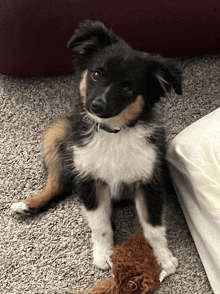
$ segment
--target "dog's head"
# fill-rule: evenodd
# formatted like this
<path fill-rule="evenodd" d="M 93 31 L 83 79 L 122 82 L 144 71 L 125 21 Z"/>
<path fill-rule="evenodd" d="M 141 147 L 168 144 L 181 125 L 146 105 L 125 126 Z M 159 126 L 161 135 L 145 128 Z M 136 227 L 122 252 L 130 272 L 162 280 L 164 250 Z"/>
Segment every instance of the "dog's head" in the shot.
<path fill-rule="evenodd" d="M 182 78 L 181 71 L 175 61 L 171 59 L 166 59 L 158 55 L 154 55 L 134 50 L 122 39 L 111 30 L 107 29 L 104 24 L 98 21 L 94 22 L 86 20 L 79 27 L 75 32 L 68 43 L 68 47 L 78 52 L 77 56 L 74 62 L 75 69 L 80 75 L 81 80 L 79 86 L 81 95 L 85 102 L 86 109 L 93 117 L 98 122 L 105 123 L 111 128 L 120 128 L 124 126 L 134 124 L 137 120 L 147 120 L 153 105 L 173 87 L 176 93 L 180 95 L 182 92 L 181 82 Z"/>

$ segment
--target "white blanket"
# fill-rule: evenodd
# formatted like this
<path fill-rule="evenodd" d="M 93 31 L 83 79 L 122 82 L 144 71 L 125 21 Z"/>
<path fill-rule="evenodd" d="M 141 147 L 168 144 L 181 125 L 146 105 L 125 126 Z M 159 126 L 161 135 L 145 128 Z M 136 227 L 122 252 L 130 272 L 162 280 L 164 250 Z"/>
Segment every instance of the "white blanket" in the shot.
<path fill-rule="evenodd" d="M 187 222 L 205 269 L 211 285 L 215 294 L 220 294 L 220 107 L 218 109 L 194 123 L 181 132 L 170 144 L 168 149 L 167 160 L 171 175 L 172 180 Z"/>

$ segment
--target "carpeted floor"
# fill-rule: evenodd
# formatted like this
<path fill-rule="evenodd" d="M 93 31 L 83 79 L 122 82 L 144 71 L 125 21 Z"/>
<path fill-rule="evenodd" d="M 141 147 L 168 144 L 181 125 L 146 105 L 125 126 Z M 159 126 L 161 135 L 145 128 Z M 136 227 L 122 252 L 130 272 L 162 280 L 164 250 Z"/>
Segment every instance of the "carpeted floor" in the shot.
<path fill-rule="evenodd" d="M 52 121 L 58 116 L 70 111 L 69 102 L 77 92 L 74 87 L 73 75 L 52 77 L 28 78 L 14 78 L 0 75 L 0 281 L 0 294 L 67 294 L 74 290 L 88 287 L 98 280 L 111 276 L 111 271 L 104 272 L 95 268 L 92 264 L 91 254 L 90 231 L 81 212 L 77 198 L 72 196 L 60 202 L 52 204 L 46 212 L 30 217 L 23 217 L 13 214 L 10 209 L 12 203 L 23 199 L 28 195 L 33 195 L 43 189 L 45 183 L 43 166 L 40 154 L 42 136 Z M 180 59 L 184 69 L 184 94 L 180 96 L 172 95 L 166 99 L 162 99 L 162 110 L 166 117 L 167 132 L 169 140 L 192 122 L 214 110 L 220 106 L 220 55 Z M 177 272 L 165 280 L 153 293 L 157 294 L 163 293 L 178 294 L 209 294 L 213 293 L 211 289 L 204 270 L 180 208 L 175 198 L 175 194 L 171 192 L 167 206 L 167 216 L 166 220 L 169 244 L 172 252 L 179 259 L 179 266 Z M 115 208 L 116 236 L 116 242 L 121 242 L 134 232 L 137 222 L 136 216 L 132 206 L 128 206 L 123 209 L 119 207 Z"/>

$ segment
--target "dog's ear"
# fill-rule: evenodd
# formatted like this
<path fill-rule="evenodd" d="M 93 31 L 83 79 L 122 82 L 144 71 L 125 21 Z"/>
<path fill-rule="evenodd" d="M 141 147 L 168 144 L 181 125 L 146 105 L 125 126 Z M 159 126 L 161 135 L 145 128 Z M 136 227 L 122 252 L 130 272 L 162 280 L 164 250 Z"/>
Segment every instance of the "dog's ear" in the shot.
<path fill-rule="evenodd" d="M 151 62 L 150 60 L 151 68 L 151 74 L 157 81 L 158 82 L 164 96 L 173 88 L 176 94 L 181 95 L 182 93 L 182 71 L 178 63 L 174 59 L 168 58 L 164 58 L 158 55 L 156 55 L 151 57 Z"/>
<path fill-rule="evenodd" d="M 107 29 L 103 23 L 99 21 L 94 21 L 86 20 L 80 24 L 67 44 L 67 47 L 72 49 L 75 51 L 77 51 L 82 54 L 96 49 L 110 45 L 113 43 L 118 42 L 119 38 L 112 30 Z"/>

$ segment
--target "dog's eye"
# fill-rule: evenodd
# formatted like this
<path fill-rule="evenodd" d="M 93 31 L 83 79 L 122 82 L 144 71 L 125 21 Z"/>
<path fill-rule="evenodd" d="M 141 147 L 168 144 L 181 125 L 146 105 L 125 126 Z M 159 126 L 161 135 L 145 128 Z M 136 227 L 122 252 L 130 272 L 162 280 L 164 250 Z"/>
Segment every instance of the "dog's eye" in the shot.
<path fill-rule="evenodd" d="M 122 90 L 123 94 L 128 95 L 126 96 L 131 96 L 133 93 L 133 87 L 129 84 L 127 83 L 122 86 Z"/>
<path fill-rule="evenodd" d="M 95 81 L 97 81 L 101 79 L 102 75 L 101 71 L 96 70 L 96 72 L 95 70 L 92 74 L 92 79 Z"/>

